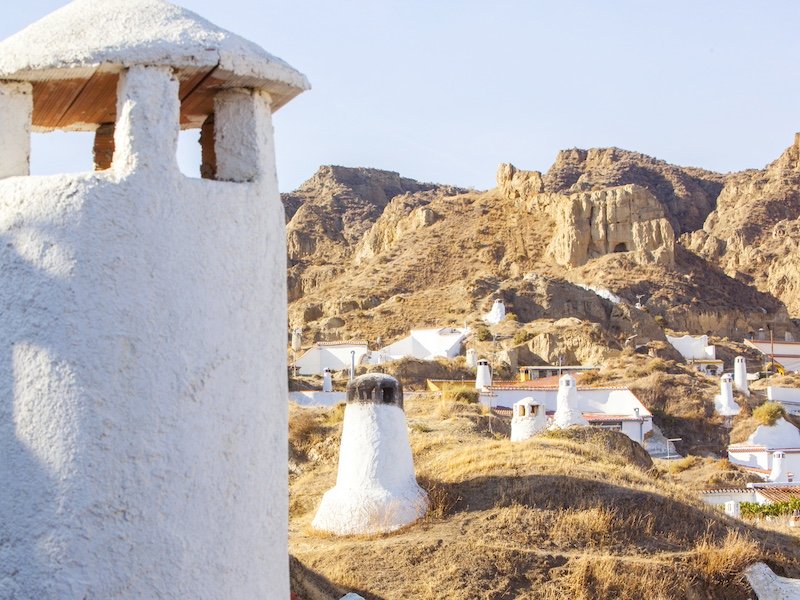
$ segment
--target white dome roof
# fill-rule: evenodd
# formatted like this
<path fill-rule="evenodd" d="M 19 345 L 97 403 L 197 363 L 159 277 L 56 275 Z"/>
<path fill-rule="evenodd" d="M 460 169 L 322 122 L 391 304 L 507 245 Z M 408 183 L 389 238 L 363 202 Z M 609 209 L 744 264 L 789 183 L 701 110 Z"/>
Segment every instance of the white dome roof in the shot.
<path fill-rule="evenodd" d="M 190 11 L 161 0 L 76 0 L 45 17 L 0 43 L 0 79 L 31 81 L 34 89 L 33 126 L 41 130 L 56 129 L 93 129 L 97 124 L 113 122 L 116 109 L 115 91 L 119 72 L 132 65 L 169 66 L 174 68 L 181 85 L 181 122 L 184 127 L 199 126 L 213 110 L 213 95 L 220 89 L 236 87 L 267 90 L 272 98 L 272 110 L 276 110 L 310 86 L 305 76 L 280 59 L 271 55 L 257 45 L 214 25 Z"/>
<path fill-rule="evenodd" d="M 173 66 L 177 68 L 215 67 L 239 76 L 284 84 L 300 92 L 310 87 L 306 77 L 280 59 L 268 53 L 257 45 L 214 25 L 190 11 L 161 0 L 75 0 L 69 4 L 45 17 L 0 43 L 0 77 L 7 79 L 39 79 L 33 72 L 96 67 L 110 65 L 125 67 L 137 64 Z"/>

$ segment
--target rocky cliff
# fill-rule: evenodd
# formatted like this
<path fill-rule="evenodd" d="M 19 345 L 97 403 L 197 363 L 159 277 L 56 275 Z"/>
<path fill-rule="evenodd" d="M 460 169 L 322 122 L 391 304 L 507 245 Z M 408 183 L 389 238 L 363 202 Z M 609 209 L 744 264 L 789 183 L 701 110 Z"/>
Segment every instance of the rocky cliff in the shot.
<path fill-rule="evenodd" d="M 683 236 L 682 241 L 686 247 L 720 266 L 727 274 L 773 295 L 783 301 L 793 315 L 800 315 L 800 133 L 793 144 L 775 161 L 762 170 L 753 170 L 731 175 L 720 194 L 716 208 L 705 221 L 702 230 Z"/>
<path fill-rule="evenodd" d="M 555 234 L 547 251 L 558 264 L 570 267 L 580 266 L 592 259 L 611 253 L 626 252 L 639 264 L 656 263 L 670 266 L 674 264 L 674 233 L 661 204 L 649 191 L 637 185 L 627 185 L 594 191 L 565 195 L 547 194 L 547 205 L 556 223 Z"/>
<path fill-rule="evenodd" d="M 498 189 L 508 198 L 529 197 L 534 194 L 549 192 L 564 194 L 600 190 L 623 185 L 634 184 L 649 191 L 662 206 L 665 216 L 676 233 L 680 233 L 700 229 L 706 218 L 716 207 L 716 199 L 724 184 L 725 176 L 698 168 L 675 166 L 646 155 L 617 148 L 599 148 L 590 150 L 575 149 L 560 151 L 553 165 L 544 175 L 537 171 L 523 171 L 509 164 L 502 164 L 498 170 L 497 177 Z"/>
<path fill-rule="evenodd" d="M 643 154 L 615 148 L 599 148 L 586 150 L 574 149 L 561 151 L 552 166 L 543 177 L 543 190 L 553 192 L 571 192 L 595 190 L 627 184 L 635 184 L 646 189 L 662 203 L 667 218 L 677 234 L 701 228 L 708 214 L 713 210 L 724 181 L 724 175 L 696 168 L 676 166 Z"/>
<path fill-rule="evenodd" d="M 602 329 L 607 350 L 619 350 L 626 344 L 660 344 L 663 340 L 662 326 L 695 333 L 708 332 L 741 337 L 771 321 L 790 325 L 784 305 L 770 294 L 756 289 L 675 243 L 672 223 L 691 215 L 691 199 L 711 204 L 717 175 L 672 166 L 641 155 L 610 149 L 565 152 L 546 176 L 503 164 L 498 172 L 498 188 L 485 192 L 466 191 L 442 185 L 422 184 L 387 171 L 324 167 L 296 192 L 285 196 L 289 236 L 290 323 L 304 328 L 306 344 L 318 339 L 382 338 L 385 344 L 406 334 L 409 328 L 469 324 L 478 328 L 480 315 L 500 296 L 516 319 L 504 335 L 504 349 L 521 329 L 541 335 L 541 327 L 564 318 L 575 318 L 586 324 L 576 328 L 576 339 L 596 326 Z M 610 180 L 622 185 L 583 190 Z M 650 185 L 625 181 L 620 173 L 633 173 L 636 180 Z M 585 335 L 586 350 L 598 343 Z M 669 186 L 655 186 L 657 175 Z M 604 299 L 585 287 L 600 289 Z"/>
<path fill-rule="evenodd" d="M 288 282 L 290 300 L 296 299 L 343 272 L 351 259 L 358 243 L 394 197 L 441 189 L 442 194 L 454 192 L 455 188 L 421 183 L 402 177 L 397 173 L 375 169 L 323 166 L 296 191 L 282 196 L 287 219 Z"/>

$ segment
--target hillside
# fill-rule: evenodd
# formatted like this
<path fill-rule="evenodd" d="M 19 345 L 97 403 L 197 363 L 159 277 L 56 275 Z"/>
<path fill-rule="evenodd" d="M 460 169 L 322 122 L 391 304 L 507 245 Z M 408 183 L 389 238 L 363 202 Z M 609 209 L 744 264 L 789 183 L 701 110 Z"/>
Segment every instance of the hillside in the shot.
<path fill-rule="evenodd" d="M 720 266 L 727 274 L 773 295 L 785 303 L 793 315 L 800 315 L 800 133 L 793 144 L 776 160 L 763 169 L 734 174 L 727 179 L 714 211 L 709 214 L 701 230 L 686 235 L 684 242 L 687 247 Z"/>
<path fill-rule="evenodd" d="M 765 170 L 726 175 L 671 165 L 648 156 L 615 148 L 562 151 L 545 174 L 500 164 L 496 188 L 480 191 L 417 182 L 388 171 L 324 166 L 296 192 L 285 196 L 289 250 L 290 327 L 303 327 L 303 342 L 364 339 L 374 348 L 405 336 L 411 327 L 470 326 L 466 345 L 492 361 L 495 377 L 513 378 L 517 365 L 577 363 L 603 366 L 581 377 L 582 386 L 628 386 L 653 414 L 654 423 L 668 437 L 681 438 L 676 447 L 686 459 L 654 465 L 641 448 L 615 432 L 591 430 L 544 436 L 513 446 L 508 440 L 508 422 L 477 407 L 422 395 L 405 403 L 419 480 L 430 493 L 433 509 L 423 521 L 388 536 L 345 538 L 319 535 L 309 528 L 318 501 L 335 479 L 342 410 L 292 410 L 290 426 L 292 588 L 300 600 L 325 600 L 353 590 L 370 599 L 401 598 L 681 598 L 742 599 L 752 597 L 740 571 L 749 563 L 764 559 L 781 574 L 800 576 L 797 537 L 729 519 L 696 499 L 699 488 L 743 485 L 753 477 L 721 458 L 732 436 L 747 435 L 754 427 L 753 409 L 765 400 L 761 381 L 748 399 L 736 392 L 742 412 L 730 422 L 713 412 L 720 381 L 691 369 L 666 340 L 665 333 L 709 333 L 728 369 L 736 355 L 745 355 L 752 367 L 761 360 L 740 341 L 763 327 L 800 336 L 787 306 L 797 315 L 794 278 L 796 198 L 800 198 L 800 147 L 796 146 Z M 470 378 L 464 358 L 437 361 L 403 360 L 372 367 L 398 376 L 407 388 L 422 389 L 426 377 Z M 488 328 L 481 319 L 498 297 L 506 303 L 507 319 Z"/>
<path fill-rule="evenodd" d="M 391 200 L 410 194 L 418 194 L 425 197 L 456 192 L 455 188 L 420 183 L 391 172 L 374 169 L 356 169 L 333 166 L 320 167 L 318 172 L 294 192 L 282 195 L 287 219 L 288 269 L 289 297 L 290 301 L 342 273 L 352 258 L 356 245 L 370 227 L 381 215 Z"/>
<path fill-rule="evenodd" d="M 720 257 L 696 252 L 690 236 L 708 235 L 703 231 L 677 236 L 705 219 L 707 228 L 735 197 L 730 182 L 753 174 L 720 175 L 696 169 L 677 167 L 640 154 L 612 148 L 562 151 L 546 174 L 500 165 L 496 188 L 484 192 L 418 182 L 387 171 L 324 166 L 295 193 L 284 196 L 288 225 L 290 327 L 302 327 L 305 348 L 317 341 L 365 339 L 375 348 L 400 339 L 413 327 L 469 326 L 473 331 L 466 344 L 491 359 L 498 377 L 513 377 L 518 365 L 574 363 L 616 366 L 615 384 L 632 385 L 655 415 L 655 422 L 669 437 L 682 437 L 680 451 L 722 456 L 729 432 L 713 418 L 712 400 L 719 383 L 702 376 L 678 374 L 682 359 L 666 341 L 665 332 L 710 333 L 729 369 L 733 356 L 748 352 L 738 341 L 769 325 L 781 336 L 788 331 L 800 337 L 783 302 L 763 286 L 750 285 L 743 273 L 726 272 Z M 470 375 L 462 360 L 446 365 L 408 363 L 397 367 L 411 386 L 424 385 L 425 377 Z M 634 351 L 676 364 L 672 374 L 651 375 L 635 360 Z M 497 297 L 503 300 L 510 316 L 488 330 L 480 319 Z M 771 169 L 781 173 L 781 189 L 791 189 L 794 153 Z M 772 270 L 763 267 L 760 272 L 766 282 Z M 726 186 L 717 208 L 717 191 Z M 796 254 L 780 258 L 790 265 Z M 663 394 L 665 386 L 681 393 Z M 759 360 L 749 355 L 751 367 Z"/>
<path fill-rule="evenodd" d="M 418 183 L 387 171 L 324 166 L 295 193 L 284 196 L 288 221 L 290 325 L 304 328 L 305 342 L 358 338 L 387 343 L 404 335 L 410 327 L 474 324 L 498 296 L 520 320 L 572 318 L 598 324 L 610 335 L 609 348 L 618 349 L 635 333 L 637 346 L 664 340 L 661 327 L 696 333 L 711 332 L 740 339 L 770 322 L 783 329 L 793 329 L 785 305 L 767 290 L 759 290 L 682 246 L 675 234 L 695 227 L 711 213 L 723 177 L 700 170 L 675 167 L 640 154 L 614 149 L 562 152 L 546 175 L 501 164 L 497 188 L 484 192 L 461 190 L 450 186 Z M 585 287 L 611 291 L 622 300 L 614 304 Z M 641 300 L 643 311 L 633 307 Z"/>
<path fill-rule="evenodd" d="M 507 440 L 507 422 L 484 413 L 475 405 L 439 402 L 430 397 L 407 399 L 406 407 L 417 472 L 433 503 L 428 517 L 394 534 L 371 537 L 338 538 L 315 533 L 309 525 L 322 493 L 334 484 L 342 411 L 293 410 L 290 421 L 290 544 L 293 590 L 299 600 L 331 600 L 353 590 L 370 600 L 402 598 L 437 599 L 573 598 L 670 599 L 699 598 L 737 600 L 751 597 L 741 572 L 745 565 L 762 559 L 787 576 L 800 576 L 796 537 L 759 528 L 734 520 L 703 504 L 663 466 L 652 466 L 649 456 L 622 434 L 597 430 L 573 430 L 513 444 Z"/>
<path fill-rule="evenodd" d="M 714 209 L 725 179 L 723 175 L 701 169 L 676 166 L 643 154 L 615 148 L 600 148 L 587 150 L 575 149 L 561 151 L 552 166 L 543 177 L 542 191 L 565 193 L 611 187 L 628 184 L 637 184 L 649 190 L 664 206 L 670 223 L 677 234 L 701 228 L 706 218 Z"/>

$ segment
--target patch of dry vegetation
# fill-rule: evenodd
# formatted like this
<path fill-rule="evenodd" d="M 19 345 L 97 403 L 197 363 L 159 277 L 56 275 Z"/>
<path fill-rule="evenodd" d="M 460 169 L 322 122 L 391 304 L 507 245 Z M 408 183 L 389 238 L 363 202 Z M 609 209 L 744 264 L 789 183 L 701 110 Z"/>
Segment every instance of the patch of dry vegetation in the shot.
<path fill-rule="evenodd" d="M 424 360 L 407 357 L 402 359 L 387 362 L 380 365 L 373 365 L 358 368 L 358 374 L 369 372 L 379 372 L 391 375 L 402 381 L 405 389 L 425 389 L 427 379 L 461 380 L 474 382 L 475 378 L 474 370 L 467 367 L 465 357 L 461 356 L 452 359 L 438 358 L 434 360 Z"/>
<path fill-rule="evenodd" d="M 771 426 L 775 424 L 777 420 L 785 416 L 785 412 L 781 404 L 774 402 L 766 402 L 753 410 L 752 416 L 760 425 Z"/>
<path fill-rule="evenodd" d="M 599 430 L 575 430 L 512 444 L 504 435 L 498 439 L 495 420 L 473 404 L 452 403 L 445 418 L 437 417 L 438 401 L 430 396 L 406 401 L 412 447 L 419 481 L 429 492 L 432 509 L 424 519 L 396 533 L 367 539 L 311 535 L 308 528 L 321 495 L 335 481 L 335 462 L 324 456 L 303 466 L 300 474 L 291 476 L 290 550 L 308 568 L 335 586 L 338 594 L 353 590 L 370 599 L 419 598 L 459 600 L 533 598 L 699 598 L 745 600 L 750 590 L 739 574 L 746 563 L 766 559 L 784 568 L 789 575 L 800 573 L 794 538 L 732 520 L 702 502 L 674 480 L 703 467 L 707 459 L 689 459 L 677 475 L 635 460 L 635 451 L 623 452 L 630 440 L 621 434 Z M 336 598 L 332 595 L 304 595 L 300 589 L 299 598 Z"/>
<path fill-rule="evenodd" d="M 662 460 L 656 461 L 658 469 L 662 471 L 666 477 L 685 488 L 698 491 L 705 489 L 725 487 L 730 488 L 743 488 L 748 483 L 763 481 L 758 476 L 748 472 L 724 459 L 703 458 L 695 456 L 688 456 L 682 459 L 666 461 Z"/>

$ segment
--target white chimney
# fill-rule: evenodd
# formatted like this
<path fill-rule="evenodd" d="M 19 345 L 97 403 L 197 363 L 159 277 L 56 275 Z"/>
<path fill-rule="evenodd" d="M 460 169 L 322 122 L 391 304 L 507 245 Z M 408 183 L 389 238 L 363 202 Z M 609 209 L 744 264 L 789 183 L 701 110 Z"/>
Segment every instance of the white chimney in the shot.
<path fill-rule="evenodd" d="M 560 378 L 557 396 L 557 406 L 551 429 L 564 429 L 574 425 L 583 426 L 588 426 L 589 424 L 583 416 L 578 407 L 578 396 L 575 377 L 567 373 Z"/>
<path fill-rule="evenodd" d="M 479 390 L 492 385 L 492 375 L 488 360 L 482 359 L 477 361 L 477 370 L 475 387 Z"/>
<path fill-rule="evenodd" d="M 325 392 L 333 392 L 332 373 L 330 368 L 324 368 L 323 378 L 322 391 Z"/>
<path fill-rule="evenodd" d="M 0 598 L 131 598 L 288 598 L 287 317 L 285 220 L 276 177 L 272 113 L 309 85 L 299 72 L 247 41 L 163 0 L 80 0 L 71 3 L 0 43 L 0 410 Z M 30 128 L 95 131 L 95 172 L 27 177 Z M 201 143 L 203 178 L 187 177 L 178 168 L 176 152 L 180 129 L 194 129 Z"/>
<path fill-rule="evenodd" d="M 498 324 L 504 319 L 506 312 L 505 305 L 501 299 L 496 299 L 493 304 L 490 312 L 484 315 L 483 319 L 487 324 L 494 325 Z"/>
<path fill-rule="evenodd" d="M 781 451 L 777 451 L 773 453 L 772 469 L 768 479 L 772 482 L 787 482 L 789 481 L 785 458 L 785 453 Z"/>
<path fill-rule="evenodd" d="M 529 439 L 547 428 L 547 419 L 545 407 L 538 402 L 534 401 L 533 397 L 527 397 L 517 402 L 513 406 L 513 415 L 511 425 L 511 441 L 521 441 Z"/>
<path fill-rule="evenodd" d="M 747 396 L 750 396 L 749 392 L 747 376 L 747 369 L 745 357 L 741 356 L 737 356 L 734 361 L 734 380 L 735 388 Z"/>
<path fill-rule="evenodd" d="M 294 352 L 299 352 L 302 348 L 302 331 L 299 327 L 292 330 L 292 338 L 291 347 Z"/>
<path fill-rule="evenodd" d="M 477 351 L 472 348 L 466 350 L 466 366 L 469 368 L 477 368 Z"/>
<path fill-rule="evenodd" d="M 312 523 L 314 528 L 340 535 L 371 534 L 392 531 L 411 523 L 424 515 L 428 506 L 427 494 L 416 482 L 407 424 L 403 408 L 403 389 L 396 378 L 383 374 L 375 373 L 360 376 L 349 382 L 347 388 L 347 403 L 344 415 L 336 485 L 325 493 Z"/>
<path fill-rule="evenodd" d="M 720 394 L 715 397 L 715 411 L 722 416 L 733 416 L 739 413 L 741 409 L 735 402 L 733 398 L 733 378 L 731 374 L 727 373 L 720 378 Z"/>

